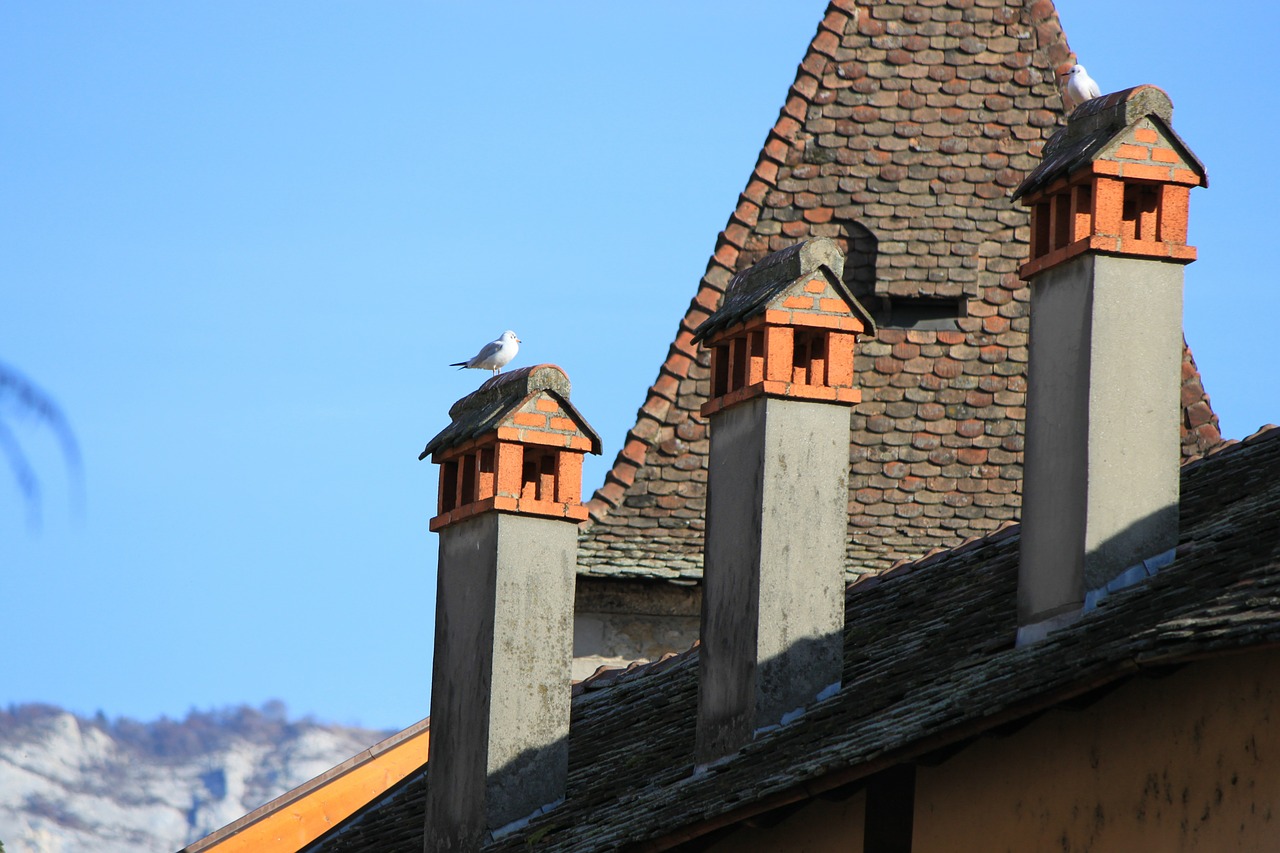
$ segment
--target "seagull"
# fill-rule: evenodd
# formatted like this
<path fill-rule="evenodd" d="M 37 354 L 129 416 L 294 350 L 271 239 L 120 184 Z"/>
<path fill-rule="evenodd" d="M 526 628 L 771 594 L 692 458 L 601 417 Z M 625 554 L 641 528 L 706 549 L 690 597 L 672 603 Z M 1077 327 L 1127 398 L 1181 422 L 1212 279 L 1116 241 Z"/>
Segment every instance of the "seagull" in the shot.
<path fill-rule="evenodd" d="M 1063 98 L 1067 113 L 1073 112 L 1075 108 L 1090 100 L 1102 96 L 1099 86 L 1088 74 L 1084 66 L 1076 64 L 1070 70 L 1066 84 Z"/>
<path fill-rule="evenodd" d="M 474 356 L 466 361 L 454 363 L 449 365 L 461 368 L 490 369 L 495 376 L 516 356 L 520 340 L 513 331 L 507 330 L 497 339 L 487 344 Z"/>

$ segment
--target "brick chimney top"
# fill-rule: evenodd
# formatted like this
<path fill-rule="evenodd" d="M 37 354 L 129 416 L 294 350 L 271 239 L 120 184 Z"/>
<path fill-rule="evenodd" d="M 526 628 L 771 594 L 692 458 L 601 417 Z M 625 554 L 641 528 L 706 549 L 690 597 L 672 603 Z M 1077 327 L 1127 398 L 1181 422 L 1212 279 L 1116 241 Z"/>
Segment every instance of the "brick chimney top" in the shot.
<path fill-rule="evenodd" d="M 694 331 L 693 340 L 712 350 L 712 396 L 700 409 L 704 417 L 760 396 L 786 397 L 844 404 L 859 402 L 861 393 L 854 387 L 854 350 L 859 334 L 874 333 L 874 321 L 843 281 L 844 255 L 832 239 L 818 237 L 775 252 L 733 278 L 720 307 Z"/>
<path fill-rule="evenodd" d="M 564 797 L 567 783 L 574 592 L 578 524 L 588 516 L 580 498 L 583 454 L 600 452 L 600 439 L 569 401 L 570 383 L 562 368 L 544 363 L 495 376 L 449 408 L 450 424 L 427 443 L 421 455 L 440 465 L 438 510 L 428 526 L 440 534 L 431 707 L 433 735 L 428 759 L 424 850 L 479 851 L 488 833 Z"/>
<path fill-rule="evenodd" d="M 1076 109 L 1067 122 L 1045 145 L 1042 162 L 1012 195 L 1031 210 L 1030 259 L 1018 271 L 1024 280 L 1087 252 L 1189 263 L 1197 257 L 1195 248 L 1187 244 L 1188 193 L 1191 187 L 1207 186 L 1206 169 L 1171 127 L 1173 107 L 1167 95 L 1155 86 L 1143 85 L 1090 100 Z"/>
<path fill-rule="evenodd" d="M 490 510 L 580 521 L 588 514 L 580 502 L 582 457 L 586 453 L 601 453 L 601 439 L 569 401 L 570 383 L 562 368 L 545 363 L 497 375 L 449 408 L 451 423 L 428 442 L 418 459 L 429 457 L 441 466 L 438 514 L 429 523 L 433 532 Z"/>
<path fill-rule="evenodd" d="M 447 450 L 485 433 L 494 430 L 532 395 L 545 391 L 555 396 L 590 442 L 590 452 L 599 456 L 602 447 L 600 438 L 569 402 L 571 384 L 565 372 L 555 364 L 541 364 L 522 368 L 497 375 L 486 381 L 475 391 L 455 402 L 448 412 L 453 422 L 428 442 L 418 459 Z"/>
<path fill-rule="evenodd" d="M 720 331 L 749 320 L 767 311 L 772 301 L 800 279 L 826 270 L 833 287 L 849 306 L 842 313 L 852 312 L 870 332 L 874 333 L 874 321 L 843 282 L 844 256 L 835 242 L 828 238 L 818 238 L 802 242 L 770 254 L 752 266 L 736 274 L 729 284 L 722 305 L 694 331 L 693 342 L 712 338 Z"/>
<path fill-rule="evenodd" d="M 1104 146 L 1145 116 L 1161 121 L 1164 131 L 1181 145 L 1181 153 L 1191 161 L 1200 179 L 1200 185 L 1208 187 L 1207 174 L 1203 165 L 1172 130 L 1173 105 L 1167 94 L 1157 86 L 1146 84 L 1116 92 L 1088 101 L 1076 108 L 1069 118 L 1067 126 L 1056 132 L 1043 148 L 1041 164 L 1025 179 L 1011 197 L 1016 200 L 1049 184 L 1059 177 L 1073 172 L 1086 163 L 1105 156 Z"/>
<path fill-rule="evenodd" d="M 1190 188 L 1207 184 L 1205 168 L 1171 127 L 1173 105 L 1162 89 L 1141 85 L 1083 103 L 1045 146 L 1043 160 L 1014 194 L 1031 210 L 1030 257 L 1018 270 L 1031 289 L 1027 409 L 1018 595 L 1019 643 L 1032 642 L 1075 619 L 1104 596 L 1148 576 L 1170 559 L 1178 542 L 1183 266 L 1197 257 L 1187 242 Z"/>

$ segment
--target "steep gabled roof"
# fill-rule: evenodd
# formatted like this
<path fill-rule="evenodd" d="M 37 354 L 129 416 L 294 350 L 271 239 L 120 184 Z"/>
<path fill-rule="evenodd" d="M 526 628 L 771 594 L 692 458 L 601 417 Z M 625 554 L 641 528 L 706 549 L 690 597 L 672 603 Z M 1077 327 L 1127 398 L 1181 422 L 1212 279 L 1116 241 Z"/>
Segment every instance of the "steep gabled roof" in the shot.
<path fill-rule="evenodd" d="M 749 179 L 637 418 L 611 470 L 589 504 L 593 521 L 580 542 L 579 571 L 589 576 L 665 578 L 689 583 L 700 578 L 708 438 L 699 410 L 709 393 L 708 357 L 691 341 L 694 330 L 717 308 L 731 277 L 767 255 L 810 237 L 831 236 L 847 254 L 843 279 L 881 323 L 877 337 L 860 345 L 855 371 L 864 396 L 851 421 L 850 575 L 873 571 L 992 530 L 1019 515 L 1029 295 L 1015 269 L 1028 255 L 1028 213 L 1009 198 L 1015 186 L 1039 164 L 1040 147 L 1063 120 L 1057 77 L 1072 57 L 1050 0 L 1005 0 L 999 3 L 837 0 L 829 5 Z M 1189 350 L 1185 353 L 1184 454 L 1202 453 L 1221 439 Z M 926 316 L 965 303 L 966 317 L 903 329 L 903 318 Z"/>
<path fill-rule="evenodd" d="M 745 817 L 864 778 L 889 766 L 944 749 L 1149 669 L 1280 642 L 1280 428 L 1270 427 L 1182 468 L 1181 537 L 1175 562 L 1147 582 L 1115 595 L 1076 623 L 1031 646 L 1014 647 L 1019 528 L 1014 524 L 986 537 L 854 584 L 848 589 L 843 686 L 835 696 L 812 706 L 798 720 L 761 735 L 737 753 L 698 773 L 692 766 L 697 696 L 697 651 L 607 679 L 602 690 L 586 689 L 574 699 L 567 800 L 486 846 L 487 851 L 657 849 Z M 424 779 L 420 776 L 308 850 L 323 851 L 416 851 L 421 846 Z"/>

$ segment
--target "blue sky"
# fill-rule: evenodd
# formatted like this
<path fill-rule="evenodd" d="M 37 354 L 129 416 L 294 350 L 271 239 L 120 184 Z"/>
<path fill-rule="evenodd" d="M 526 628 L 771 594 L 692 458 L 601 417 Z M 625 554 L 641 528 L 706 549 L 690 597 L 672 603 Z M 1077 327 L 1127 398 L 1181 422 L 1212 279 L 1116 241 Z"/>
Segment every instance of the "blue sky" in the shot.
<path fill-rule="evenodd" d="M 280 697 L 296 715 L 398 728 L 427 715 L 435 568 L 433 467 L 415 455 L 447 421 L 447 407 L 485 377 L 444 367 L 511 327 L 526 341 L 515 365 L 558 362 L 574 380 L 573 400 L 605 440 L 605 456 L 588 463 L 583 486 L 599 485 L 656 371 L 826 5 L 823 1 L 696 3 L 8 3 L 0 7 L 0 356 L 57 397 L 78 436 L 84 460 L 84 508 L 77 509 L 55 441 L 31 422 L 16 427 L 45 487 L 41 529 L 29 531 L 19 490 L 0 475 L 1 703 L 35 701 L 140 718 Z M 1213 187 L 1192 194 L 1191 231 L 1201 259 L 1187 269 L 1185 327 L 1226 434 L 1237 438 L 1280 418 L 1280 388 L 1271 341 L 1280 308 L 1271 253 L 1277 225 L 1272 56 L 1280 27 L 1263 2 L 1234 3 L 1224 16 L 1184 0 L 1058 1 L 1068 38 L 1105 92 L 1150 81 L 1174 98 L 1176 128 L 1207 165 Z"/>

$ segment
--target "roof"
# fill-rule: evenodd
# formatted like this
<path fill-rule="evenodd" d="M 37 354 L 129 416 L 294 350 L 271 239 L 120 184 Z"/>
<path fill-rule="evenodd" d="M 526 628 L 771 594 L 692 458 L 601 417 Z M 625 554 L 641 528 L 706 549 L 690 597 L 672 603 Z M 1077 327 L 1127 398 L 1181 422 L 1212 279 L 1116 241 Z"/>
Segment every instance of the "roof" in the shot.
<path fill-rule="evenodd" d="M 709 339 L 717 332 L 746 321 L 764 313 L 768 305 L 799 281 L 820 272 L 825 273 L 835 290 L 870 332 L 874 333 L 874 321 L 849 290 L 842 278 L 845 260 L 836 243 L 828 238 L 817 238 L 798 243 L 769 255 L 750 267 L 736 274 L 730 283 L 720 307 L 694 331 L 693 342 Z"/>
<path fill-rule="evenodd" d="M 448 450 L 494 430 L 521 407 L 530 396 L 545 391 L 555 398 L 592 443 L 592 452 L 598 454 L 602 451 L 599 437 L 569 401 L 570 383 L 566 374 L 556 365 L 539 364 L 496 375 L 483 383 L 477 390 L 457 401 L 449 410 L 450 424 L 428 442 L 418 459 Z"/>
<path fill-rule="evenodd" d="M 701 579 L 708 434 L 699 410 L 710 393 L 709 356 L 692 341 L 694 332 L 717 308 L 734 275 L 770 254 L 812 237 L 831 237 L 847 255 L 843 280 L 880 323 L 876 338 L 859 344 L 855 367 L 864 400 L 852 411 L 848 568 L 851 578 L 990 531 L 1019 516 L 1030 292 L 1015 270 L 1028 257 L 1029 212 L 1011 200 L 1012 191 L 1039 163 L 1040 148 L 1063 121 L 1057 76 L 1073 58 L 1050 0 L 999 0 L 959 7 L 920 0 L 887 0 L 858 9 L 852 0 L 829 4 L 740 196 L 614 465 L 589 503 L 593 521 L 580 540 L 579 571 L 585 576 L 659 578 L 690 584 Z M 1216 420 L 1188 350 L 1184 356 L 1184 455 L 1202 453 L 1220 440 Z M 964 302 L 967 313 L 944 328 L 904 328 L 889 320 L 916 305 L 937 306 Z"/>
<path fill-rule="evenodd" d="M 1016 200 L 1052 183 L 1058 177 L 1072 173 L 1085 164 L 1103 155 L 1109 143 L 1141 119 L 1150 117 L 1181 149 L 1181 153 L 1200 175 L 1204 186 L 1208 185 L 1206 169 L 1172 128 L 1173 105 L 1165 92 L 1154 85 L 1142 85 L 1089 100 L 1077 107 L 1072 114 L 1071 123 L 1054 134 L 1044 148 L 1041 162 L 1014 192 L 1012 199 Z"/>
<path fill-rule="evenodd" d="M 416 771 L 426 762 L 429 746 L 429 720 L 423 720 L 386 739 L 298 787 L 274 799 L 221 829 L 183 848 L 179 853 L 263 853 L 271 850 L 294 851 L 318 838 Z"/>
<path fill-rule="evenodd" d="M 862 778 L 890 766 L 925 756 L 1141 672 L 1210 656 L 1280 644 L 1280 427 L 1271 427 L 1182 467 L 1181 535 L 1175 562 L 1147 582 L 1114 595 L 1074 624 L 1031 646 L 1014 647 L 1019 526 L 1015 525 L 848 587 L 843 688 L 793 722 L 764 734 L 733 755 L 696 774 L 692 766 L 697 696 L 697 651 L 585 682 L 573 702 L 568 790 L 565 802 L 486 846 L 486 850 L 518 851 L 536 842 L 539 850 L 654 849 Z M 424 782 L 421 775 L 310 850 L 419 850 L 421 845 Z"/>

